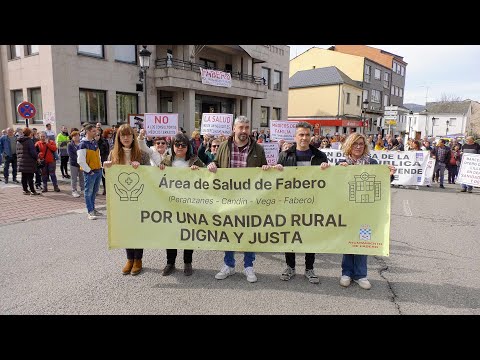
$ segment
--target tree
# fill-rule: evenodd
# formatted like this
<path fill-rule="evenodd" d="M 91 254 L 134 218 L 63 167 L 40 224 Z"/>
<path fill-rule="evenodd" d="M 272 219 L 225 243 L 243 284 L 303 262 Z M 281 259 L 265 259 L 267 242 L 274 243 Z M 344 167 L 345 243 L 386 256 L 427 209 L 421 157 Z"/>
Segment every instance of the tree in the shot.
<path fill-rule="evenodd" d="M 437 100 L 437 102 L 441 103 L 452 102 L 463 101 L 462 98 L 455 95 L 451 94 L 442 93 L 441 96 L 440 100 Z"/>

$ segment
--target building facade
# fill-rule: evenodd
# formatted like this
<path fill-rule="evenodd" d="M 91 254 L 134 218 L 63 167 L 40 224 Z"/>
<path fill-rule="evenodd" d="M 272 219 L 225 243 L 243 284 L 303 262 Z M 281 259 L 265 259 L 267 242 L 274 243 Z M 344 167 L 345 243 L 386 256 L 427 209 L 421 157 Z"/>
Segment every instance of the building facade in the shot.
<path fill-rule="evenodd" d="M 142 114 L 145 110 L 144 91 L 138 91 L 137 84 L 145 84 L 140 71 L 138 58 L 139 46 L 135 45 L 0 45 L 0 127 L 21 127 L 26 123 L 16 112 L 16 105 L 23 100 L 31 101 L 37 108 L 37 116 L 29 123 L 42 130 L 45 122 L 52 122 L 57 130 L 62 125 L 79 128 L 83 122 L 101 123 L 108 126 L 127 121 L 128 114 Z M 189 133 L 200 127 L 203 112 L 220 112 L 231 113 L 235 116 L 244 115 L 250 119 L 252 128 L 268 127 L 271 119 L 286 119 L 288 112 L 288 72 L 290 47 L 283 45 L 148 45 L 147 50 L 151 51 L 150 66 L 146 72 L 147 111 L 151 113 L 179 113 L 179 125 Z M 200 68 L 220 70 L 231 74 L 231 88 L 202 84 Z"/>

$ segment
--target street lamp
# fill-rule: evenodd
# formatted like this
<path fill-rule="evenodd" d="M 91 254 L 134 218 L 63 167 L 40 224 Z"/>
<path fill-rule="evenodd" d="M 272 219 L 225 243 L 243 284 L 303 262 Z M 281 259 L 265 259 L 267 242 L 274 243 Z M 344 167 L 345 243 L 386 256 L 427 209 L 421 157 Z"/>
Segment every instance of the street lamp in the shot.
<path fill-rule="evenodd" d="M 147 45 L 142 45 L 143 49 L 142 48 L 139 52 L 139 57 L 140 67 L 143 72 L 144 86 L 144 90 L 145 106 L 144 113 L 147 113 L 147 69 L 149 68 L 150 64 L 150 60 L 151 52 L 146 49 Z"/>
<path fill-rule="evenodd" d="M 432 117 L 432 137 L 434 137 L 434 133 L 433 135 L 434 129 L 434 121 L 439 119 L 440 118 Z"/>
<path fill-rule="evenodd" d="M 366 99 L 365 99 L 362 104 L 363 110 L 362 108 L 363 114 L 363 125 L 364 131 L 362 132 L 365 132 L 366 113 L 366 111 L 368 108 L 369 101 Z"/>
<path fill-rule="evenodd" d="M 408 138 L 407 140 L 411 138 L 411 125 L 413 113 L 412 109 L 409 113 L 410 117 L 409 121 L 408 134 Z"/>
<path fill-rule="evenodd" d="M 446 126 L 447 124 L 446 131 L 446 138 L 448 135 L 449 127 L 448 129 L 449 124 L 449 120 L 446 120 Z"/>

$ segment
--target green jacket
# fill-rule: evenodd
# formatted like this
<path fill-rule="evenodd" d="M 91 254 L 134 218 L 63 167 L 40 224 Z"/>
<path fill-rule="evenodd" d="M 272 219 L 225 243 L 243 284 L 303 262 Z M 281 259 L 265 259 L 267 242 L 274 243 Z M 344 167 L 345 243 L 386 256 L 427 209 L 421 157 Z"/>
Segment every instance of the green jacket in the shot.
<path fill-rule="evenodd" d="M 267 165 L 267 162 L 263 146 L 260 145 L 250 138 L 249 137 L 250 144 L 249 151 L 247 157 L 247 167 L 260 167 L 263 165 Z M 221 143 L 218 149 L 214 162 L 218 168 L 229 168 L 230 166 L 231 151 L 233 139 L 233 137 L 229 137 L 228 140 Z"/>
<path fill-rule="evenodd" d="M 68 135 L 64 135 L 63 133 L 59 133 L 57 136 L 56 141 L 60 156 L 67 156 L 68 154 L 67 148 L 68 144 L 70 141 L 70 139 Z"/>
<path fill-rule="evenodd" d="M 199 167 L 205 167 L 205 164 L 195 155 L 193 155 L 188 161 L 188 163 L 189 167 L 193 165 L 195 165 Z M 166 166 L 172 166 L 172 155 L 166 155 L 162 161 L 161 160 L 161 164 L 163 164 Z"/>

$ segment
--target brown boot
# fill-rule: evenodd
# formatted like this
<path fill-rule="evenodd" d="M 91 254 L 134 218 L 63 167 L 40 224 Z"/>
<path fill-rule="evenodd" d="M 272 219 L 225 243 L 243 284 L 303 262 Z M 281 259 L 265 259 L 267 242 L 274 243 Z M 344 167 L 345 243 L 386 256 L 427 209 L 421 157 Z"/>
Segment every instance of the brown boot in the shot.
<path fill-rule="evenodd" d="M 142 259 L 134 259 L 133 267 L 131 271 L 131 275 L 137 275 L 141 272 L 142 268 Z"/>
<path fill-rule="evenodd" d="M 129 273 L 131 272 L 134 262 L 134 260 L 127 259 L 127 263 L 125 265 L 122 270 L 122 274 L 125 275 L 131 274 Z"/>
<path fill-rule="evenodd" d="M 61 191 L 59 187 L 57 186 L 59 185 L 54 185 L 54 191 L 56 192 L 60 192 Z"/>

